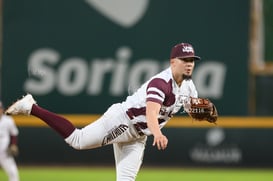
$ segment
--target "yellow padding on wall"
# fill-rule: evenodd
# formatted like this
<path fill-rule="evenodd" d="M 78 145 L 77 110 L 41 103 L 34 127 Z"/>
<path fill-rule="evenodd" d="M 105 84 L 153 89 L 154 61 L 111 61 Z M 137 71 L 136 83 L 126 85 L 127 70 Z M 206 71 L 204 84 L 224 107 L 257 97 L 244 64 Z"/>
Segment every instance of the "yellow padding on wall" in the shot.
<path fill-rule="evenodd" d="M 273 128 L 273 117 L 227 117 L 229 116 L 223 117 L 219 117 L 218 122 L 217 120 L 217 125 L 212 124 L 205 121 L 202 122 L 196 121 L 187 116 L 176 116 L 171 119 L 168 123 L 166 127 L 187 127 L 191 128 L 198 127 L 213 127 L 215 126 L 231 128 Z M 13 116 L 14 119 L 17 125 L 17 126 L 22 127 L 48 127 L 47 126 L 44 122 L 33 116 Z M 78 115 L 64 114 L 61 116 L 63 116 L 69 120 L 77 127 L 82 127 L 94 121 L 100 117 L 100 115 Z"/>

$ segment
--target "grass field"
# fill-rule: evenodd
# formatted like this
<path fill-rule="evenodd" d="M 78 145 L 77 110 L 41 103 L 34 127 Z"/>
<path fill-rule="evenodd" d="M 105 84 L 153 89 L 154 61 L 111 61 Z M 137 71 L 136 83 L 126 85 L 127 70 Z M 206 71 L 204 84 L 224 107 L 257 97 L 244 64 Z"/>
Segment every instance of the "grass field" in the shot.
<path fill-rule="evenodd" d="M 137 181 L 154 181 L 152 180 L 161 181 L 207 181 L 205 180 L 212 181 L 266 181 L 273 180 L 273 169 L 234 169 L 192 168 L 158 168 L 146 167 L 141 169 L 137 178 Z M 53 167 L 45 166 L 47 167 L 39 166 L 36 167 L 32 166 L 19 166 L 20 174 L 21 181 L 115 181 L 115 172 L 114 168 L 110 167 L 67 167 L 51 166 Z M 7 177 L 4 172 L 0 169 L 0 181 L 8 181 Z"/>

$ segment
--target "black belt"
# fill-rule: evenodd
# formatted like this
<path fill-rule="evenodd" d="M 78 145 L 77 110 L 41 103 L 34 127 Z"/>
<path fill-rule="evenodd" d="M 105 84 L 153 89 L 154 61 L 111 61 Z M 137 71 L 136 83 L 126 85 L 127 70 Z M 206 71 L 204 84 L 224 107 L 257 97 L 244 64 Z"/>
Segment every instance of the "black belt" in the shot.
<path fill-rule="evenodd" d="M 142 131 L 140 125 L 138 123 L 134 123 L 136 124 L 133 124 L 137 132 L 140 136 L 144 136 L 145 135 Z M 134 119 L 134 116 L 132 112 L 128 110 L 127 112 L 126 110 L 126 113 L 128 116 L 130 120 Z"/>
<path fill-rule="evenodd" d="M 133 124 L 136 130 L 140 136 L 144 136 L 145 135 L 142 131 L 139 125 L 136 123 L 137 124 Z"/>

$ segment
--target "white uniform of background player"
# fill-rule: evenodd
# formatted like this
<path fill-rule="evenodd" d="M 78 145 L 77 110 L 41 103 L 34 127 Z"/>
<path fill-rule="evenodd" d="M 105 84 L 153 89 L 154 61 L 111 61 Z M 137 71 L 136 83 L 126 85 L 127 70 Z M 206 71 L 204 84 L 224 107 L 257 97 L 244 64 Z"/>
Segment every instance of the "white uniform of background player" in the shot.
<path fill-rule="evenodd" d="M 13 156 L 8 153 L 8 148 L 11 142 L 11 137 L 15 138 L 18 134 L 18 130 L 16 126 L 12 117 L 8 116 L 3 114 L 3 107 L 1 101 L 0 104 L 0 164 L 3 169 L 7 174 L 9 179 L 9 181 L 19 181 L 18 169 L 15 161 Z"/>
<path fill-rule="evenodd" d="M 154 135 L 154 144 L 160 149 L 166 149 L 168 139 L 162 134 L 160 130 L 169 120 L 173 115 L 179 111 L 184 111 L 180 109 L 190 97 L 197 97 L 197 91 L 191 79 L 191 75 L 194 65 L 194 60 L 201 58 L 194 55 L 194 51 L 191 45 L 186 43 L 182 43 L 173 47 L 170 60 L 171 66 L 153 77 L 145 83 L 132 95 L 127 97 L 125 101 L 121 103 L 114 104 L 97 120 L 81 129 L 77 129 L 66 119 L 37 105 L 31 94 L 29 94 L 13 104 L 6 112 L 8 114 L 31 114 L 41 119 L 62 136 L 69 145 L 76 149 L 90 149 L 106 145 L 113 144 L 116 166 L 117 181 L 134 181 L 141 165 L 146 142 L 148 135 Z M 155 117 L 152 116 L 155 111 Z"/>

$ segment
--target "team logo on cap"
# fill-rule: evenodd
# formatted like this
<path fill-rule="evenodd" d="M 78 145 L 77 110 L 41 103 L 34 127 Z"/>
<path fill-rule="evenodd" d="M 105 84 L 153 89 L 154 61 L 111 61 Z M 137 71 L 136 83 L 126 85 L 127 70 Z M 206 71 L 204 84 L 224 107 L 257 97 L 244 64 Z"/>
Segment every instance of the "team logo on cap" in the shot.
<path fill-rule="evenodd" d="M 182 51 L 183 52 L 190 53 L 188 52 L 194 53 L 194 51 L 192 47 L 190 46 L 183 46 Z"/>

